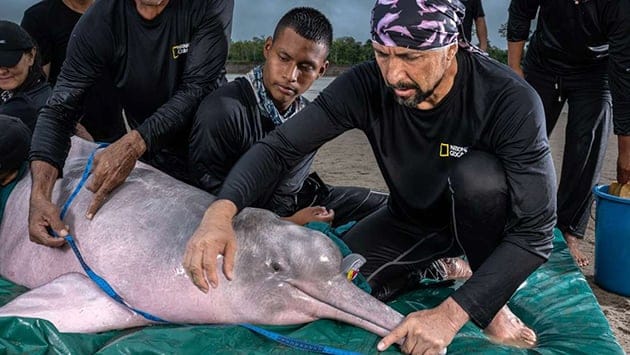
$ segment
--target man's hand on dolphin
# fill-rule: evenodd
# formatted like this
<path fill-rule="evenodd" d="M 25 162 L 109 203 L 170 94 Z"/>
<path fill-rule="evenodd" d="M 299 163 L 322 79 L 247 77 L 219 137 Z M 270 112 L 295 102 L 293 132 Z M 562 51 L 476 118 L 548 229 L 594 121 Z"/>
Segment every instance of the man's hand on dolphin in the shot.
<path fill-rule="evenodd" d="M 442 304 L 432 309 L 414 312 L 408 315 L 401 324 L 379 342 L 377 347 L 379 351 L 384 351 L 396 341 L 404 340 L 400 350 L 407 354 L 446 354 L 446 349 L 462 326 L 468 321 L 469 317 L 467 313 L 449 296 Z"/>
<path fill-rule="evenodd" d="M 237 211 L 236 205 L 228 200 L 217 200 L 207 209 L 202 220 L 187 245 L 183 265 L 195 285 L 204 292 L 209 292 L 208 281 L 213 288 L 218 287 L 219 281 L 216 268 L 218 255 L 223 255 L 223 272 L 228 280 L 232 280 L 236 248 L 237 248 L 235 233 L 231 222 Z"/>
<path fill-rule="evenodd" d="M 94 193 L 94 197 L 87 211 L 86 218 L 91 219 L 104 203 L 108 195 L 125 181 L 135 166 L 136 162 L 146 150 L 146 145 L 143 139 L 137 131 L 133 130 L 108 147 L 96 156 L 92 170 L 92 180 L 86 187 Z"/>
<path fill-rule="evenodd" d="M 51 202 L 52 198 L 52 191 L 59 172 L 55 167 L 48 163 L 43 161 L 34 161 L 31 163 L 32 181 L 33 179 L 30 200 L 28 221 L 29 223 L 29 234 L 30 240 L 36 243 L 52 247 L 59 247 L 65 244 L 65 237 L 68 235 L 69 227 L 63 224 L 60 218 L 60 211 L 58 207 Z M 57 238 L 48 233 L 50 228 L 60 237 Z"/>
<path fill-rule="evenodd" d="M 617 181 L 622 184 L 630 183 L 630 135 L 626 136 L 618 135 L 618 149 L 619 153 L 617 163 Z"/>

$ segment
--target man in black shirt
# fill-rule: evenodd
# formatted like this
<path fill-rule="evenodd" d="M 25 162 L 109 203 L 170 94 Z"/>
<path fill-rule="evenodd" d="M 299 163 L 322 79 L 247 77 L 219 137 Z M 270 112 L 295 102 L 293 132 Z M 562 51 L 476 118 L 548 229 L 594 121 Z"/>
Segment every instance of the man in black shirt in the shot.
<path fill-rule="evenodd" d="M 336 79 L 304 110 L 269 134 L 243 156 L 230 172 L 215 202 L 210 206 L 188 245 L 183 265 L 194 283 L 203 291 L 217 286 L 216 259 L 223 253 L 223 273 L 231 280 L 236 247 L 231 219 L 239 210 L 251 204 L 306 155 L 348 129 L 357 128 L 365 132 L 390 191 L 389 204 L 358 223 L 344 238 L 350 248 L 366 257 L 367 262 L 362 268 L 377 296 L 386 298 L 399 280 L 442 257 L 466 254 L 473 271 L 472 277 L 436 308 L 410 314 L 405 321 L 377 346 L 381 351 L 404 336 L 403 352 L 440 353 L 465 323 L 470 319 L 496 341 L 526 347 L 535 344 L 535 334 L 504 306 L 520 284 L 550 256 L 555 222 L 555 174 L 545 131 L 542 105 L 535 91 L 508 68 L 487 57 L 466 43 L 456 43 L 464 9 L 458 1 L 440 0 L 400 0 L 395 3 L 379 1 L 373 10 L 372 35 L 376 60 L 356 66 Z"/>
<path fill-rule="evenodd" d="M 474 21 L 477 36 L 479 43 L 479 48 L 486 52 L 488 47 L 487 27 L 485 19 L 485 14 L 481 0 L 460 0 L 465 6 L 465 16 L 462 24 L 463 28 L 463 34 L 467 41 L 472 42 L 472 27 Z"/>
<path fill-rule="evenodd" d="M 279 22 L 272 37 L 267 38 L 264 47 L 265 64 L 256 67 L 246 75 L 215 90 L 203 100 L 196 114 L 191 131 L 189 154 L 191 174 L 198 186 L 211 193 L 216 195 L 232 167 L 251 146 L 303 109 L 308 102 L 302 95 L 325 71 L 328 65 L 327 57 L 332 41 L 332 27 L 324 15 L 312 8 L 296 8 L 285 14 Z M 353 187 L 336 187 L 325 185 L 314 176 L 308 176 L 316 152 L 312 152 L 259 201 L 253 205 L 268 209 L 298 224 L 305 224 L 311 221 L 333 221 L 334 226 L 361 219 L 386 204 L 387 194 L 373 192 L 368 189 Z"/>
<path fill-rule="evenodd" d="M 83 13 L 91 6 L 94 0 L 44 0 L 37 3 L 26 10 L 22 19 L 21 25 L 36 40 L 42 59 L 42 64 L 52 86 L 54 86 L 66 55 L 66 51 L 71 32 Z"/>
<path fill-rule="evenodd" d="M 191 119 L 201 99 L 225 80 L 224 76 L 233 6 L 233 0 L 112 0 L 95 2 L 77 23 L 68 46 L 68 53 L 52 95 L 39 117 L 34 134 L 30 157 L 33 183 L 29 221 L 29 230 L 32 241 L 51 246 L 61 246 L 65 239 L 51 237 L 45 228 L 50 227 L 63 238 L 69 231 L 60 220 L 58 208 L 51 201 L 52 188 L 63 167 L 70 143 L 70 139 L 86 91 L 104 74 L 110 75 L 121 98 L 127 122 L 132 130 L 101 152 L 95 160 L 92 179 L 87 188 L 96 193 L 85 217 L 91 219 L 111 191 L 124 181 L 141 155 L 167 173 L 185 178 L 187 139 Z"/>
<path fill-rule="evenodd" d="M 510 3 L 508 26 L 508 60 L 511 67 L 534 87 L 542 99 L 545 111 L 547 132 L 552 133 L 563 106 L 568 102 L 569 109 L 561 177 L 558 192 L 558 228 L 562 231 L 572 256 L 579 266 L 586 266 L 590 261 L 579 249 L 580 241 L 584 236 L 590 213 L 593 186 L 598 182 L 610 132 L 610 119 L 614 113 L 614 133 L 618 135 L 619 151 L 617 178 L 620 183 L 630 182 L 630 0 L 584 0 L 571 1 L 566 0 L 514 0 Z M 529 35 L 530 22 L 538 12 L 538 22 L 521 67 L 524 44 Z"/>
<path fill-rule="evenodd" d="M 34 39 L 38 45 L 44 70 L 52 87 L 56 84 L 57 79 L 66 56 L 67 48 L 72 31 L 82 15 L 93 4 L 94 0 L 43 0 L 28 8 L 24 13 L 21 25 Z M 113 142 L 126 133 L 121 114 L 122 110 L 110 75 L 102 75 L 87 92 L 82 107 L 80 122 L 90 134 L 93 140 L 103 142 Z"/>

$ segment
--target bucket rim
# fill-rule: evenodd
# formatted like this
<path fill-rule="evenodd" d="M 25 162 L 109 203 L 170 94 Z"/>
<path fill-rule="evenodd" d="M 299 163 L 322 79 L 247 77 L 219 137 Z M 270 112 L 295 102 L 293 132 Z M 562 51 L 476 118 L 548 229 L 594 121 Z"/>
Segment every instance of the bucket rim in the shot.
<path fill-rule="evenodd" d="M 593 193 L 598 197 L 617 202 L 624 204 L 630 205 L 630 199 L 624 198 L 609 194 L 608 191 L 609 185 L 597 185 L 593 187 Z"/>

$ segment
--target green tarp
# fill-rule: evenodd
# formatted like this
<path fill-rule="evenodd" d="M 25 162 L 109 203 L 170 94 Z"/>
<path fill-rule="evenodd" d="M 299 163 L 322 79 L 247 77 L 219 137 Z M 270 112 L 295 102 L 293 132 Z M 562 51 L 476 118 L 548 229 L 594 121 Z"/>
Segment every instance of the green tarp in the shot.
<path fill-rule="evenodd" d="M 623 350 L 616 341 L 606 320 L 594 296 L 582 274 L 574 264 L 560 235 L 557 232 L 553 254 L 549 261 L 533 274 L 522 288 L 518 290 L 510 302 L 511 309 L 538 333 L 539 343 L 536 348 L 528 351 L 494 345 L 470 322 L 458 334 L 448 349 L 448 354 L 490 353 L 497 354 L 532 353 L 530 354 L 624 354 Z M 156 326 L 97 334 L 66 334 L 57 332 L 49 322 L 35 319 L 0 318 L 0 353 L 55 354 L 271 354 L 303 353 L 272 342 L 238 326 Z M 310 342 L 368 354 L 375 354 L 379 337 L 361 329 L 333 321 L 321 320 L 302 326 L 264 327 L 285 335 Z M 443 287 L 419 290 L 403 296 L 391 303 L 392 307 L 405 314 L 417 310 L 435 306 L 452 292 L 453 288 Z M 0 280 L 0 303 L 4 304 L 26 290 L 5 280 Z M 398 353 L 398 348 L 392 347 L 385 353 Z"/>

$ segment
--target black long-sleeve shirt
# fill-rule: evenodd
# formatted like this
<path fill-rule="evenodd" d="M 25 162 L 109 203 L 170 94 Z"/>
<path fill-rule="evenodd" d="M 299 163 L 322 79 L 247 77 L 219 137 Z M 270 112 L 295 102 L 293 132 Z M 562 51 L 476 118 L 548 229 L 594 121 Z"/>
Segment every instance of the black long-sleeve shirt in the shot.
<path fill-rule="evenodd" d="M 210 91 L 224 81 L 225 65 L 231 28 L 233 0 L 204 0 L 170 1 L 158 17 L 150 21 L 142 18 L 135 7 L 135 2 L 131 0 L 97 1 L 81 18 L 74 29 L 69 43 L 67 56 L 51 98 L 41 114 L 34 133 L 30 160 L 42 160 L 51 163 L 61 171 L 69 148 L 70 140 L 85 93 L 103 73 L 108 73 L 121 98 L 123 107 L 130 126 L 138 131 L 146 143 L 149 152 L 155 152 L 169 144 L 186 144 L 191 119 L 201 99 Z"/>
<path fill-rule="evenodd" d="M 246 78 L 236 78 L 235 80 L 222 86 L 207 96 L 200 105 L 192 124 L 189 147 L 189 171 L 196 184 L 203 189 L 216 195 L 230 171 L 236 163 L 255 143 L 263 138 L 276 127 L 270 118 L 261 113 L 253 87 Z M 269 209 L 283 216 L 292 214 L 297 206 L 296 196 L 308 175 L 315 156 L 314 152 L 307 156 L 284 176 L 278 183 L 256 202 L 251 206 Z"/>
<path fill-rule="evenodd" d="M 457 54 L 458 70 L 452 90 L 435 108 L 426 111 L 402 106 L 396 102 L 393 91 L 387 87 L 374 61 L 359 65 L 340 76 L 324 90 L 314 102 L 253 147 L 232 169 L 218 196 L 233 201 L 239 209 L 248 206 L 274 184 L 281 174 L 303 157 L 343 132 L 353 128 L 361 129 L 367 136 L 390 192 L 390 208 L 394 213 L 419 223 L 446 225 L 450 214 L 442 196 L 446 188 L 449 166 L 469 149 L 488 151 L 498 157 L 505 169 L 512 207 L 502 243 L 466 284 L 453 296 L 478 324 L 485 326 L 528 275 L 548 257 L 552 247 L 552 230 L 555 224 L 555 174 L 545 131 L 543 107 L 535 91 L 506 67 L 484 56 L 461 51 Z"/>
<path fill-rule="evenodd" d="M 524 61 L 524 66 L 532 70 L 541 70 L 561 75 L 599 72 L 608 74 L 613 101 L 615 135 L 630 135 L 630 0 L 599 0 L 581 1 L 576 5 L 574 1 L 562 0 L 512 0 L 509 10 L 508 29 L 508 41 L 523 41 L 528 39 L 531 21 L 539 11 L 537 27 L 530 39 L 530 43 Z"/>

